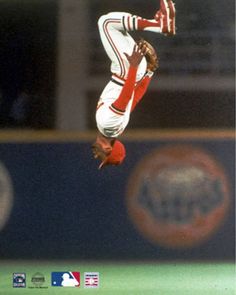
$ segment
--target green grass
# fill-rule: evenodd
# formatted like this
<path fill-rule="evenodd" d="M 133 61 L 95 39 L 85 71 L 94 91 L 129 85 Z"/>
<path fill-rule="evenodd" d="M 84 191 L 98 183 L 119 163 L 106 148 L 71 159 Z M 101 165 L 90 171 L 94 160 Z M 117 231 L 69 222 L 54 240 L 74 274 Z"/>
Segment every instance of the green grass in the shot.
<path fill-rule="evenodd" d="M 91 295 L 167 295 L 216 295 L 229 294 L 235 295 L 235 269 L 233 263 L 146 263 L 142 262 L 103 263 L 67 262 L 60 261 L 56 262 L 44 261 L 46 262 L 28 261 L 17 262 L 11 261 L 0 262 L 0 295 L 11 295 L 15 294 L 26 295 L 53 294 L 63 294 L 68 295 L 72 294 Z M 73 288 L 51 287 L 51 271 L 81 271 L 81 286 L 78 288 Z M 83 272 L 99 272 L 100 276 L 100 285 L 99 289 L 85 289 L 83 285 Z M 25 272 L 27 277 L 27 284 L 26 288 L 12 288 L 12 276 L 13 272 Z M 32 289 L 28 287 L 33 285 L 30 278 L 37 272 L 41 272 L 45 277 L 46 281 L 44 285 L 48 287 L 47 289 Z"/>

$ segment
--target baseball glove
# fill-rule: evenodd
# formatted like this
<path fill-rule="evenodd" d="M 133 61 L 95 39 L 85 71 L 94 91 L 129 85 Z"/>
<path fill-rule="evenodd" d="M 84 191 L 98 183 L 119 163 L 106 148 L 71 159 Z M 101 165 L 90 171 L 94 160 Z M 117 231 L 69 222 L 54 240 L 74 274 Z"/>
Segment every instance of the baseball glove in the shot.
<path fill-rule="evenodd" d="M 157 54 L 155 50 L 152 45 L 145 40 L 144 39 L 140 39 L 142 40 L 138 41 L 138 46 L 142 48 L 145 47 L 146 51 L 145 58 L 146 56 L 147 64 L 147 69 L 153 72 L 155 72 L 159 66 L 159 63 Z"/>

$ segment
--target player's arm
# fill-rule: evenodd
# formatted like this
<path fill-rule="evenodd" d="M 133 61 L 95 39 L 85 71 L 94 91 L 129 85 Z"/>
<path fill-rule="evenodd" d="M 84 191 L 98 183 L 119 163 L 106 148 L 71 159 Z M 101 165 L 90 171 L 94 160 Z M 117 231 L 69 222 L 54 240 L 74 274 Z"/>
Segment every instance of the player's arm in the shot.
<path fill-rule="evenodd" d="M 130 57 L 127 53 L 124 53 L 130 65 L 128 74 L 127 79 L 118 98 L 117 99 L 112 105 L 116 110 L 123 112 L 125 111 L 127 104 L 128 104 L 134 90 L 135 86 L 137 71 L 139 65 L 145 53 L 145 50 L 140 48 L 140 46 L 136 45 L 135 45 L 132 53 Z"/>
<path fill-rule="evenodd" d="M 137 85 L 135 88 L 133 101 L 131 110 L 132 112 L 138 103 L 142 98 L 146 92 L 152 78 L 152 76 L 145 76 Z"/>
<path fill-rule="evenodd" d="M 147 62 L 147 72 L 144 78 L 139 82 L 135 88 L 134 97 L 134 98 L 131 111 L 133 111 L 133 110 L 137 104 L 139 102 L 146 92 L 151 80 L 154 73 L 158 67 L 159 66 L 158 62 L 158 58 L 155 50 L 151 44 L 146 41 L 142 39 L 141 39 L 138 44 L 144 53 L 145 51 L 145 55 Z"/>

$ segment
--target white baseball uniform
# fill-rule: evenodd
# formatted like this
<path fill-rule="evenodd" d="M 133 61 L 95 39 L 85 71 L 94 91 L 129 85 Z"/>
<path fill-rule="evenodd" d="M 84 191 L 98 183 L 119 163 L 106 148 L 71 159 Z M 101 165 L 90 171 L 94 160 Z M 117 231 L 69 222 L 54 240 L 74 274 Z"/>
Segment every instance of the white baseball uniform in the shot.
<path fill-rule="evenodd" d="M 118 98 L 122 90 L 127 78 L 129 70 L 129 63 L 124 54 L 124 52 L 130 56 L 136 43 L 127 31 L 138 30 L 138 21 L 143 18 L 136 16 L 134 16 L 128 13 L 116 12 L 112 12 L 100 17 L 98 24 L 101 40 L 107 54 L 111 61 L 111 71 L 112 75 L 111 79 L 106 86 L 103 91 L 98 102 L 96 114 L 97 129 L 105 136 L 115 138 L 119 136 L 124 130 L 128 124 L 132 107 L 135 91 L 135 85 L 128 103 L 124 112 L 113 108 L 112 105 Z M 145 57 L 144 57 L 138 67 L 136 77 L 136 85 L 140 84 L 147 73 L 147 62 Z M 143 29 L 155 32 L 161 32 L 161 29 L 154 20 L 147 21 L 150 25 Z M 153 73 L 148 72 L 150 78 Z"/>

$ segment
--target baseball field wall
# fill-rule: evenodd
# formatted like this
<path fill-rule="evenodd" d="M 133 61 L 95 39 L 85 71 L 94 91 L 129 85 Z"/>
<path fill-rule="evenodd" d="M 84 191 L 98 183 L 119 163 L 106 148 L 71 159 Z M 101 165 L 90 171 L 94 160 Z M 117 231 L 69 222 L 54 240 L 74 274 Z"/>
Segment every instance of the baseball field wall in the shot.
<path fill-rule="evenodd" d="M 205 260 L 233 260 L 235 245 L 235 201 L 234 197 L 235 179 L 235 147 L 234 132 L 229 130 L 213 131 L 148 131 L 128 133 L 123 139 L 127 152 L 126 160 L 121 167 L 107 167 L 98 171 L 99 163 L 93 159 L 90 146 L 96 134 L 61 133 L 21 131 L 17 132 L 1 132 L 0 140 L 0 258 L 41 258 L 112 259 Z"/>

